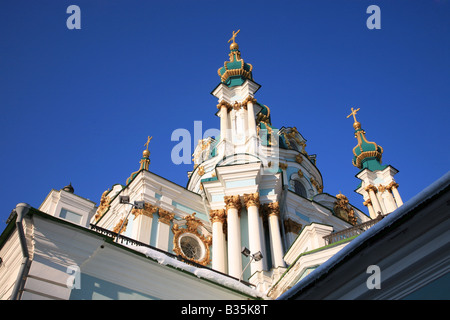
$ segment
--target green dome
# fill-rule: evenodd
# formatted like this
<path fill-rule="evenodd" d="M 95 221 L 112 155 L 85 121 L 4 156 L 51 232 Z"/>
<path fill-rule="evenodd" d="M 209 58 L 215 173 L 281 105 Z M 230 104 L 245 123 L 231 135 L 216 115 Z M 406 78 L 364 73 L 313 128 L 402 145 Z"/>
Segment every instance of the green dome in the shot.
<path fill-rule="evenodd" d="M 353 148 L 353 154 L 354 156 L 352 161 L 353 165 L 361 169 L 367 168 L 372 171 L 378 170 L 382 170 L 385 166 L 381 166 L 381 161 L 383 152 L 383 148 L 375 143 L 367 140 L 365 136 L 365 131 L 361 129 L 361 125 L 358 121 L 354 123 L 355 132 L 355 136 L 358 140 L 358 144 Z"/>

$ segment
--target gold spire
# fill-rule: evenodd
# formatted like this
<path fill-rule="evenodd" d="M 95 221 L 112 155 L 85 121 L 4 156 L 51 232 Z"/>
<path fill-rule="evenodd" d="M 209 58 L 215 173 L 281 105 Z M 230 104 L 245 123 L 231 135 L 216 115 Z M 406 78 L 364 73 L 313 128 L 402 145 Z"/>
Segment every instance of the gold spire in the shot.
<path fill-rule="evenodd" d="M 148 136 L 147 142 L 143 145 L 147 147 L 146 148 L 143 152 L 143 155 L 139 163 L 140 163 L 140 167 L 138 171 L 133 172 L 127 180 L 126 179 L 126 184 L 128 184 L 136 175 L 139 171 L 143 170 L 143 169 L 148 171 L 149 170 L 150 158 L 149 160 L 150 152 L 148 149 L 149 144 L 153 137 Z"/>
<path fill-rule="evenodd" d="M 148 150 L 149 144 L 153 137 L 148 136 L 147 142 L 143 145 L 146 146 L 146 150 L 143 151 L 143 157 L 140 162 L 141 166 L 140 169 L 141 171 L 143 169 L 148 170 L 150 162 L 149 158 L 150 154 L 150 151 Z"/>
<path fill-rule="evenodd" d="M 353 116 L 354 120 L 354 122 L 353 126 L 355 130 L 356 130 L 361 128 L 361 124 L 356 120 L 356 115 L 355 117 L 356 113 L 361 109 L 359 108 L 355 110 L 352 106 L 351 110 L 352 112 L 346 117 L 349 118 L 351 116 Z"/>

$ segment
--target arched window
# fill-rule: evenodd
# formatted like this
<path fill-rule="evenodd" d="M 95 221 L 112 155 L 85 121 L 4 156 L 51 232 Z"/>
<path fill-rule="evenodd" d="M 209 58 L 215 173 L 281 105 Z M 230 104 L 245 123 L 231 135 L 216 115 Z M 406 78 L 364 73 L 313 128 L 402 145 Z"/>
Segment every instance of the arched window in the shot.
<path fill-rule="evenodd" d="M 296 180 L 294 180 L 294 189 L 295 193 L 306 198 L 307 196 L 306 190 L 302 183 L 300 181 Z"/>

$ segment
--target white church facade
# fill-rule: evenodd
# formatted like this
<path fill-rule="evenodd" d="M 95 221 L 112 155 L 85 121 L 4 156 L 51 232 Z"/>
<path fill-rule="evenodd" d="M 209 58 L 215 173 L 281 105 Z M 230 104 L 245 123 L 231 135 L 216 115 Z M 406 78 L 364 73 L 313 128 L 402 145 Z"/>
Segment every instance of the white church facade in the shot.
<path fill-rule="evenodd" d="M 316 162 L 316 155 L 309 155 L 306 150 L 306 140 L 295 127 L 274 128 L 271 123 L 270 108 L 258 100 L 257 92 L 261 87 L 253 80 L 251 64 L 244 62 L 235 39 L 237 33 L 233 33 L 228 60 L 218 71 L 220 82 L 212 93 L 217 99 L 217 116 L 220 120 L 220 135 L 200 140 L 193 153 L 194 169 L 189 173 L 186 187 L 180 186 L 151 171 L 150 163 L 149 136 L 137 171 L 133 172 L 125 182 L 106 187 L 98 204 L 78 196 L 71 185 L 59 190 L 52 190 L 39 208 L 32 208 L 25 204 L 18 204 L 0 240 L 0 299 L 234 299 L 277 299 L 370 228 L 403 205 L 394 176 L 398 171 L 391 166 L 381 164 L 382 148 L 375 143 L 368 141 L 356 117 L 357 110 L 352 109 L 357 146 L 353 150 L 353 164 L 360 170 L 357 176 L 361 181 L 356 191 L 361 194 L 368 214 L 351 205 L 343 194 L 333 196 L 324 192 L 324 182 Z"/>

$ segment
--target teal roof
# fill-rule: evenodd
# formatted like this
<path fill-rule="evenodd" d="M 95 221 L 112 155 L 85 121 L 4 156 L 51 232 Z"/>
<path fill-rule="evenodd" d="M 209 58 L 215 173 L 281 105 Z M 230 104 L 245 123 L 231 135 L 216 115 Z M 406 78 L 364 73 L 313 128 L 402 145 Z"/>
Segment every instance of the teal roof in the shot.
<path fill-rule="evenodd" d="M 225 84 L 230 87 L 241 85 L 245 82 L 246 79 L 250 79 L 253 80 L 252 73 L 253 68 L 251 64 L 244 62 L 240 55 L 240 51 L 235 47 L 231 48 L 229 54 L 230 60 L 224 62 L 224 66 L 218 69 L 218 74 L 221 78 L 221 82 Z"/>

